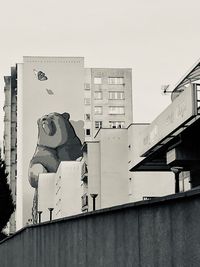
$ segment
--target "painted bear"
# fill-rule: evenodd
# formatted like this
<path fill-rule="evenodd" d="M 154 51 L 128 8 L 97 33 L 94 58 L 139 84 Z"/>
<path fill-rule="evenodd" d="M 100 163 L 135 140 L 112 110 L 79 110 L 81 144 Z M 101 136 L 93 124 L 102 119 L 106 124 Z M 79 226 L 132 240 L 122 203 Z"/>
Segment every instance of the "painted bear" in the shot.
<path fill-rule="evenodd" d="M 81 148 L 82 146 L 81 142 L 76 133 L 70 121 L 69 122 L 70 115 L 67 113 L 60 114 L 58 113 L 51 113 L 44 116 L 38 120 L 38 141 L 36 149 L 32 159 L 31 158 L 29 169 L 29 181 L 32 187 L 37 188 L 38 186 L 38 179 L 40 173 L 51 172 L 56 172 L 61 161 L 72 161 L 77 159 L 82 156 L 82 152 Z"/>

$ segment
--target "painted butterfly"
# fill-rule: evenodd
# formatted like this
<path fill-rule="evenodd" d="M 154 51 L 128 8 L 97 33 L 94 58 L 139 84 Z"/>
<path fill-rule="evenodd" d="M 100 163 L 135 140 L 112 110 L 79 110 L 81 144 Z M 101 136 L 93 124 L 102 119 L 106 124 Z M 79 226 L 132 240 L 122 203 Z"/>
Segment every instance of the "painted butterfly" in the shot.
<path fill-rule="evenodd" d="M 54 92 L 50 89 L 46 89 L 47 93 L 50 95 L 54 95 Z"/>
<path fill-rule="evenodd" d="M 40 71 L 38 71 L 34 69 L 35 70 L 33 70 L 36 76 L 39 81 L 46 81 L 48 79 L 44 72 Z"/>

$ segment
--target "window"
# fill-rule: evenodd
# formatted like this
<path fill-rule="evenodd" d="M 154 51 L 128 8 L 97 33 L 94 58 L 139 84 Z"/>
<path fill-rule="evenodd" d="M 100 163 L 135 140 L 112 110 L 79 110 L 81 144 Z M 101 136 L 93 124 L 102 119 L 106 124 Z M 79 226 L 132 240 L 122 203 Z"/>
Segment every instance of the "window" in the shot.
<path fill-rule="evenodd" d="M 94 77 L 94 84 L 101 84 L 102 82 L 101 77 Z"/>
<path fill-rule="evenodd" d="M 122 91 L 110 91 L 109 94 L 109 99 L 116 100 L 123 100 L 124 98 L 124 92 Z"/>
<path fill-rule="evenodd" d="M 200 97 L 200 86 L 198 84 L 197 87 L 197 98 L 198 102 L 197 103 L 199 109 L 200 106 L 200 101 L 199 103 Z"/>
<path fill-rule="evenodd" d="M 108 84 L 112 84 L 117 85 L 115 84 L 122 85 L 124 84 L 124 78 L 122 77 L 109 77 L 108 80 Z"/>
<path fill-rule="evenodd" d="M 124 128 L 125 126 L 125 122 L 123 121 L 109 121 L 110 128 Z"/>
<path fill-rule="evenodd" d="M 102 114 L 102 107 L 100 106 L 95 106 L 94 108 L 94 112 L 96 115 L 101 114 Z"/>
<path fill-rule="evenodd" d="M 85 114 L 85 119 L 86 121 L 90 121 L 90 114 Z"/>
<path fill-rule="evenodd" d="M 102 99 L 102 92 L 100 91 L 95 91 L 94 94 L 94 99 Z"/>
<path fill-rule="evenodd" d="M 90 136 L 90 129 L 86 129 L 86 135 L 89 136 Z"/>
<path fill-rule="evenodd" d="M 90 90 L 90 84 L 89 83 L 85 83 L 85 90 Z"/>
<path fill-rule="evenodd" d="M 102 121 L 95 121 L 95 128 L 101 128 L 102 126 Z"/>
<path fill-rule="evenodd" d="M 117 114 L 121 115 L 119 114 L 125 114 L 125 110 L 123 106 L 110 106 L 109 109 L 109 114 L 115 114 L 113 115 Z"/>
<path fill-rule="evenodd" d="M 90 101 L 91 103 L 90 98 L 85 98 L 84 101 L 85 105 L 90 105 Z"/>

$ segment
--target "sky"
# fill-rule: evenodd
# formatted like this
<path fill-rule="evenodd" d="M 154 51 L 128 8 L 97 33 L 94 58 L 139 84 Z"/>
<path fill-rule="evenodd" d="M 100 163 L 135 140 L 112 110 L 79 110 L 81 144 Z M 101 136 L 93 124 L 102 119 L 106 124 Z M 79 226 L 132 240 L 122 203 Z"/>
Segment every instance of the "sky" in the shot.
<path fill-rule="evenodd" d="M 23 61 L 23 56 L 85 56 L 85 67 L 111 67 L 132 68 L 133 102 L 133 122 L 151 122 L 170 102 L 170 94 L 162 95 L 161 85 L 170 84 L 172 88 L 200 57 L 200 31 L 199 22 L 200 0 L 126 0 L 122 1 L 114 0 L 103 0 L 99 1 L 93 0 L 56 0 L 37 0 L 33 1 L 20 0 L 16 1 L 5 1 L 1 3 L 0 28 L 1 43 L 0 48 L 0 140 L 2 140 L 3 124 L 4 81 L 3 76 L 10 74 L 10 66 Z"/>

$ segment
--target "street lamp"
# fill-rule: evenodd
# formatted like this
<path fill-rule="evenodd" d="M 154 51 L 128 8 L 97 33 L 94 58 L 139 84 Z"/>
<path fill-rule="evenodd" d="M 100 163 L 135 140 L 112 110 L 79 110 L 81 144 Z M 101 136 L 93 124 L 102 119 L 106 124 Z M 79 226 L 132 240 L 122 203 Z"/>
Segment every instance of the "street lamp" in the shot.
<path fill-rule="evenodd" d="M 55 208 L 48 208 L 48 209 L 50 213 L 50 221 L 52 221 L 52 213 L 54 209 Z"/>
<path fill-rule="evenodd" d="M 183 171 L 183 167 L 172 167 L 171 170 L 173 172 L 175 176 L 175 193 L 179 193 L 180 192 L 179 183 L 179 174 Z"/>
<path fill-rule="evenodd" d="M 37 212 L 39 216 L 39 223 L 41 223 L 41 217 L 42 211 L 39 211 Z"/>
<path fill-rule="evenodd" d="M 92 196 L 93 202 L 93 210 L 94 212 L 96 208 L 95 205 L 95 200 L 98 195 L 99 194 L 90 194 L 91 198 Z"/>

